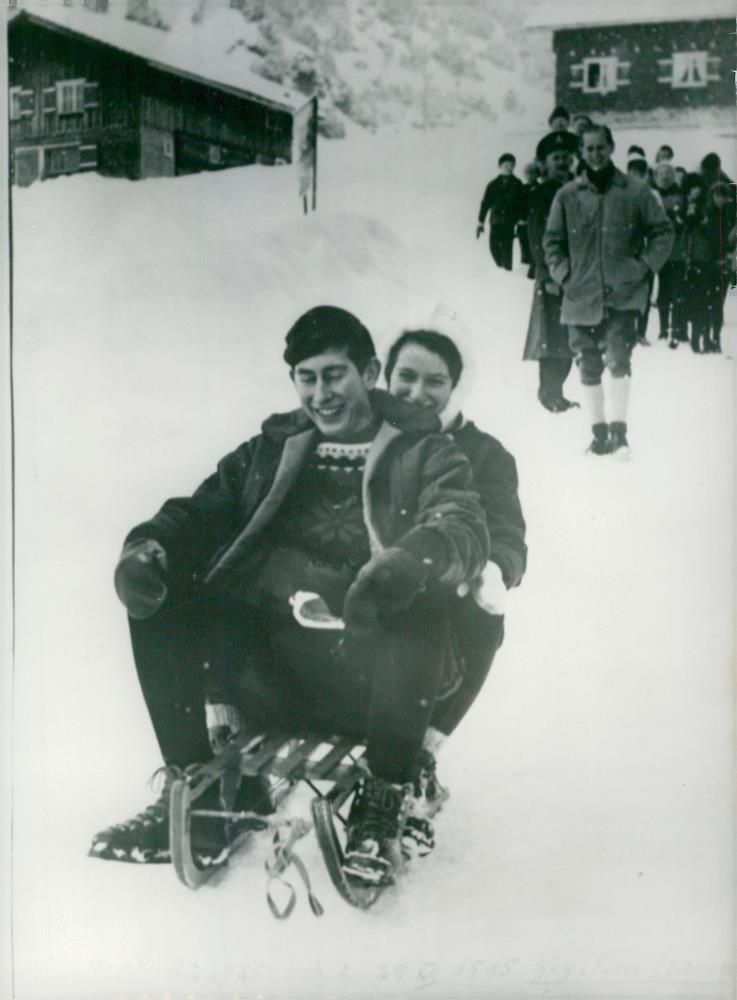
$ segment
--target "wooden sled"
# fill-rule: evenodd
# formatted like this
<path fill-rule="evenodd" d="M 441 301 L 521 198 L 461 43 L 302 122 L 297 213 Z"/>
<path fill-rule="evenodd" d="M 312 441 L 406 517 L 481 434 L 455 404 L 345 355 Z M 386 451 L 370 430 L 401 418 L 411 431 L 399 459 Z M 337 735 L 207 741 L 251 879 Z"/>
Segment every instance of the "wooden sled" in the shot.
<path fill-rule="evenodd" d="M 208 816 L 243 824 L 251 818 L 260 820 L 260 830 L 270 826 L 274 831 L 275 858 L 265 866 L 271 877 L 280 879 L 289 864 L 295 864 L 306 886 L 311 907 L 318 916 L 323 910 L 312 893 L 305 867 L 292 850 L 297 840 L 313 828 L 307 820 L 280 820 L 279 806 L 300 781 L 306 782 L 315 793 L 311 807 L 312 821 L 329 876 L 343 899 L 351 905 L 363 909 L 372 906 L 386 886 L 368 886 L 350 878 L 343 871 L 342 829 L 346 823 L 340 809 L 348 805 L 359 782 L 366 774 L 363 746 L 345 737 L 309 735 L 294 737 L 281 734 L 269 734 L 247 739 L 235 739 L 211 761 L 191 771 L 172 785 L 170 803 L 170 843 L 173 864 L 178 878 L 191 889 L 197 889 L 211 878 L 223 865 L 200 866 L 194 855 L 190 833 L 191 820 L 198 816 Z M 220 783 L 221 796 L 226 802 L 244 775 L 269 779 L 275 814 L 265 817 L 219 809 L 198 809 L 197 802 L 216 782 Z M 286 883 L 293 895 L 284 910 L 279 910 L 269 894 L 268 902 L 275 916 L 283 918 L 291 913 L 295 899 L 292 887 Z M 230 847 L 229 856 L 248 838 L 250 830 L 236 836 Z M 323 792 L 318 789 L 317 784 L 328 786 Z M 286 837 L 282 836 L 285 827 L 289 827 Z"/>

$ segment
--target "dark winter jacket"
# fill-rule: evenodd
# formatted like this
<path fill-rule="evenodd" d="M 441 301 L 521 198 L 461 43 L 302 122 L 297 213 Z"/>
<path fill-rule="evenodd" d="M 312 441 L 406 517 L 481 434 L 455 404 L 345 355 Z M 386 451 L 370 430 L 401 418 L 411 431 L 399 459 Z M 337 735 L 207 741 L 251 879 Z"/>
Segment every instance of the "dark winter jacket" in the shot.
<path fill-rule="evenodd" d="M 723 255 L 728 254 L 728 224 L 725 212 L 713 205 L 706 193 L 699 198 L 688 202 L 685 209 L 685 216 L 683 240 L 684 244 L 684 253 L 687 269 L 694 267 L 702 268 L 713 267 L 718 268 Z"/>
<path fill-rule="evenodd" d="M 641 182 L 631 180 L 615 168 L 610 185 L 600 195 L 585 173 L 563 186 L 554 199 L 543 242 L 546 262 L 553 280 L 562 285 L 564 291 L 561 320 L 564 324 L 592 326 L 603 321 L 605 309 L 645 311 L 649 296 L 649 274 L 659 270 L 668 258 L 673 240 L 673 230 L 664 210 L 649 187 Z"/>
<path fill-rule="evenodd" d="M 489 561 L 498 565 L 507 588 L 518 585 L 526 568 L 527 550 L 525 542 L 526 527 L 518 495 L 518 484 L 515 460 L 499 441 L 478 429 L 474 423 L 459 416 L 447 431 L 469 460 L 473 470 L 475 487 L 479 491 L 486 514 L 490 543 Z M 432 724 L 445 734 L 452 732 L 464 716 L 481 690 L 504 636 L 504 617 L 500 614 L 491 614 L 480 605 L 477 599 L 477 588 L 472 586 L 471 591 L 451 603 L 452 632 L 460 670 L 461 681 L 452 695 L 439 700 L 433 713 Z"/>
<path fill-rule="evenodd" d="M 658 193 L 667 216 L 673 227 L 674 237 L 672 248 L 668 260 L 681 262 L 684 258 L 685 197 L 681 188 L 674 184 L 666 189 L 655 185 L 654 190 Z"/>
<path fill-rule="evenodd" d="M 449 431 L 454 441 L 470 462 L 473 473 L 474 487 L 478 491 L 485 513 L 490 542 L 489 559 L 500 567 L 506 587 L 510 588 L 519 585 L 526 568 L 527 552 L 525 541 L 526 527 L 518 494 L 518 479 L 515 460 L 497 439 L 483 432 L 471 421 L 463 421 L 461 417 L 460 426 Z"/>
<path fill-rule="evenodd" d="M 571 358 L 571 353 L 568 343 L 567 328 L 561 324 L 560 317 L 562 301 L 562 289 L 555 295 L 546 286 L 552 281 L 545 259 L 543 240 L 548 217 L 555 195 L 563 186 L 561 182 L 550 178 L 539 184 L 531 199 L 528 223 L 528 231 L 535 275 L 535 289 L 523 356 L 524 360 L 538 360 L 544 357 Z"/>
<path fill-rule="evenodd" d="M 526 194 L 525 187 L 522 181 L 511 175 L 500 174 L 487 185 L 479 210 L 478 223 L 484 224 L 489 214 L 491 225 L 513 227 L 526 215 Z"/>
<path fill-rule="evenodd" d="M 195 597 L 205 586 L 237 597 L 257 573 L 270 548 L 269 525 L 319 439 L 318 431 L 302 409 L 268 418 L 259 434 L 225 457 L 192 497 L 170 499 L 152 519 L 132 529 L 127 539 L 154 538 L 165 548 L 169 563 L 170 602 Z M 371 395 L 372 407 L 383 419 L 368 456 L 364 473 L 364 518 L 373 552 L 397 544 L 423 559 L 432 559 L 431 575 L 452 588 L 479 575 L 488 558 L 489 544 L 485 516 L 475 491 L 469 461 L 447 436 L 433 432 L 440 426 L 436 416 L 376 389 Z"/>

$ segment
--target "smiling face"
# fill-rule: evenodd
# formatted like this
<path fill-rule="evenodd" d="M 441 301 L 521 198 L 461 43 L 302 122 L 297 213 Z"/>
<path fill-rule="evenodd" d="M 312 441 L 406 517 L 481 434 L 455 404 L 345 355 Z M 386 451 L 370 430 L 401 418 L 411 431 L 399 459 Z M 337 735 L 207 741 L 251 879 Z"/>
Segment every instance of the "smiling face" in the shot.
<path fill-rule="evenodd" d="M 585 131 L 582 142 L 582 158 L 591 169 L 596 171 L 604 169 L 610 161 L 613 151 L 613 146 L 602 131 L 598 130 Z"/>
<path fill-rule="evenodd" d="M 668 188 L 674 185 L 676 180 L 675 170 L 669 161 L 661 160 L 654 169 L 655 180 L 658 187 L 663 188 Z"/>
<path fill-rule="evenodd" d="M 368 393 L 376 384 L 380 369 L 378 359 L 372 359 L 361 374 L 344 349 L 331 349 L 297 363 L 290 373 L 302 407 L 324 436 L 336 441 L 348 441 L 366 439 L 375 423 Z"/>
<path fill-rule="evenodd" d="M 561 181 L 566 181 L 569 175 L 572 162 L 572 156 L 567 150 L 559 149 L 548 154 L 545 159 L 545 168 L 548 177 L 554 179 Z"/>
<path fill-rule="evenodd" d="M 416 343 L 409 342 L 401 348 L 389 380 L 389 393 L 395 396 L 431 409 L 436 413 L 440 413 L 446 405 L 453 390 L 453 385 L 447 364 L 439 355 Z"/>

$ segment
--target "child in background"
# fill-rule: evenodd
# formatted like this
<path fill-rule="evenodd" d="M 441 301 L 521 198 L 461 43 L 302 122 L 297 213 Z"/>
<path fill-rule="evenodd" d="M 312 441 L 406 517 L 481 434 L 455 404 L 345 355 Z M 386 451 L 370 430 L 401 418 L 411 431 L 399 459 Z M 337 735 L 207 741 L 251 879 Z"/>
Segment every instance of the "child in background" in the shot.
<path fill-rule="evenodd" d="M 714 193 L 712 189 L 706 190 L 702 176 L 691 174 L 686 180 L 685 243 L 687 315 L 691 330 L 691 346 L 694 353 L 708 353 L 720 350 L 720 337 L 723 320 L 722 275 L 720 239 L 721 207 L 714 205 Z"/>
<path fill-rule="evenodd" d="M 685 196 L 676 183 L 675 171 L 669 160 L 661 160 L 654 168 L 654 187 L 674 228 L 675 237 L 671 254 L 659 273 L 657 304 L 660 322 L 659 339 L 670 339 L 670 346 L 674 348 L 687 339 L 687 329 L 685 287 L 684 222 Z"/>

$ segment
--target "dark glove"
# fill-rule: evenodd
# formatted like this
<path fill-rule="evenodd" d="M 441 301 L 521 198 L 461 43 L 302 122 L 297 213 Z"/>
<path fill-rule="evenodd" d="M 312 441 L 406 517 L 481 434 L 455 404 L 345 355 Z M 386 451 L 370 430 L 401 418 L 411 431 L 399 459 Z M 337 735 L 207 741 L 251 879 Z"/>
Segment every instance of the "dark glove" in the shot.
<path fill-rule="evenodd" d="M 157 541 L 150 539 L 145 539 L 128 543 L 124 548 L 115 571 L 114 579 L 116 592 L 132 618 L 137 619 L 146 619 L 157 611 L 167 596 L 166 574 L 167 560 L 165 551 Z"/>
<path fill-rule="evenodd" d="M 476 237 L 477 239 L 483 234 L 484 230 L 484 224 L 480 222 L 477 226 L 476 231 Z"/>
<path fill-rule="evenodd" d="M 345 597 L 343 615 L 347 627 L 358 625 L 371 626 L 381 617 L 391 617 L 407 609 L 424 586 L 427 576 L 426 568 L 417 558 L 401 548 L 394 547 L 385 550 L 372 558 L 360 571 Z"/>

